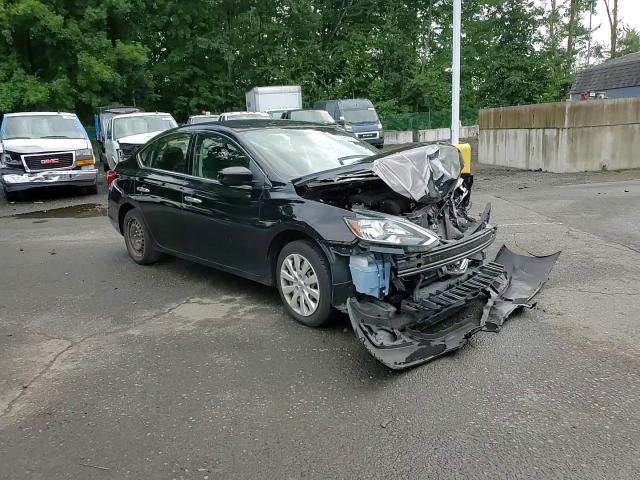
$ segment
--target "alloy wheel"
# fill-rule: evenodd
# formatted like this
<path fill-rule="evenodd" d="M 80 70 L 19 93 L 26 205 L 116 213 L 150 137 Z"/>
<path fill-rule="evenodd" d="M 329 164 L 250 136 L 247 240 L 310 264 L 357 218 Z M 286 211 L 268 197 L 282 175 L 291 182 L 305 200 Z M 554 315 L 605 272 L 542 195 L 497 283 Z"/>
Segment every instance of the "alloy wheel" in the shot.
<path fill-rule="evenodd" d="M 311 264 L 305 257 L 299 254 L 291 254 L 286 257 L 282 263 L 280 271 L 280 284 L 283 295 L 289 306 L 298 314 L 306 317 L 311 315 L 317 310 L 320 297 L 320 292 L 318 280 L 316 273 Z"/>
<path fill-rule="evenodd" d="M 142 256 L 144 253 L 145 241 L 144 234 L 142 226 L 138 220 L 134 218 L 131 218 L 128 223 L 128 232 L 130 244 L 132 248 L 136 255 Z"/>

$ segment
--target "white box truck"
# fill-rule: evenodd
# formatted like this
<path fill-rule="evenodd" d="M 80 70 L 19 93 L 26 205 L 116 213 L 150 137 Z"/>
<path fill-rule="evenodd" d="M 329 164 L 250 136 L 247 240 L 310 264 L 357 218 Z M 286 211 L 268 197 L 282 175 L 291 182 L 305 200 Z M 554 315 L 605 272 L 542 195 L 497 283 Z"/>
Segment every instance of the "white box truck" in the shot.
<path fill-rule="evenodd" d="M 268 87 L 255 87 L 246 93 L 246 105 L 247 111 L 254 112 L 266 112 L 273 118 L 279 118 L 284 111 L 302 109 L 302 95 L 300 86 L 270 86 Z"/>

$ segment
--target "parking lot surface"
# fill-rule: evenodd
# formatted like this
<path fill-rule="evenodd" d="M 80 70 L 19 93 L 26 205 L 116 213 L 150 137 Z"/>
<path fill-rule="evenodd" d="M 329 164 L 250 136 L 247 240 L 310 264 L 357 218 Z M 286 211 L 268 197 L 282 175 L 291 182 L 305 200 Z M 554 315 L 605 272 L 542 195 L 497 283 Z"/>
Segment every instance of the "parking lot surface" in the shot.
<path fill-rule="evenodd" d="M 479 166 L 476 171 L 473 212 L 492 202 L 494 222 L 501 225 L 493 253 L 504 243 L 520 253 L 547 254 L 563 251 L 536 307 L 513 316 L 499 334 L 479 333 L 460 351 L 409 371 L 393 372 L 378 364 L 356 340 L 345 317 L 337 317 L 331 328 L 310 330 L 284 315 L 276 290 L 167 256 L 154 266 L 142 267 L 129 260 L 122 240 L 103 214 L 107 196 L 102 187 L 98 196 L 45 192 L 10 205 L 0 197 L 0 479 L 52 479 L 385 478 L 515 478 L 636 479 L 640 465 L 640 171 L 561 175 Z"/>

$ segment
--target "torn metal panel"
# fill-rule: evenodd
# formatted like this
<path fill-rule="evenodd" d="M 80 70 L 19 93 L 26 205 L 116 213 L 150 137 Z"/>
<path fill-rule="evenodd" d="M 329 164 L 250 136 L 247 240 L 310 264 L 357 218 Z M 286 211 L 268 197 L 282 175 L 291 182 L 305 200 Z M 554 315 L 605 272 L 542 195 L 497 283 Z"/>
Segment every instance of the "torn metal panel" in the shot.
<path fill-rule="evenodd" d="M 425 145 L 418 147 L 393 153 L 373 161 L 373 171 L 393 190 L 397 193 L 420 203 L 434 203 L 444 198 L 455 188 L 463 165 L 459 152 L 456 147 L 449 145 Z"/>

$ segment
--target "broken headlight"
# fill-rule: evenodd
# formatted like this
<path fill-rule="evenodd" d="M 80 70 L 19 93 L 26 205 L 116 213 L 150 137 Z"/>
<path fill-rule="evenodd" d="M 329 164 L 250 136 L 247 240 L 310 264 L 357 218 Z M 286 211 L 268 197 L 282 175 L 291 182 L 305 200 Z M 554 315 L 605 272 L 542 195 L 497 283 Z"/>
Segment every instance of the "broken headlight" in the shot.
<path fill-rule="evenodd" d="M 5 153 L 0 153 L 0 165 L 13 166 L 17 166 L 21 165 L 21 161 L 18 159 L 13 158 L 11 154 L 7 152 L 3 152 Z"/>
<path fill-rule="evenodd" d="M 437 235 L 430 231 L 397 217 L 383 215 L 359 216 L 355 218 L 345 218 L 345 222 L 355 236 L 359 239 L 374 243 L 403 246 L 409 246 L 422 247 L 431 246 L 437 243 L 438 239 Z"/>

